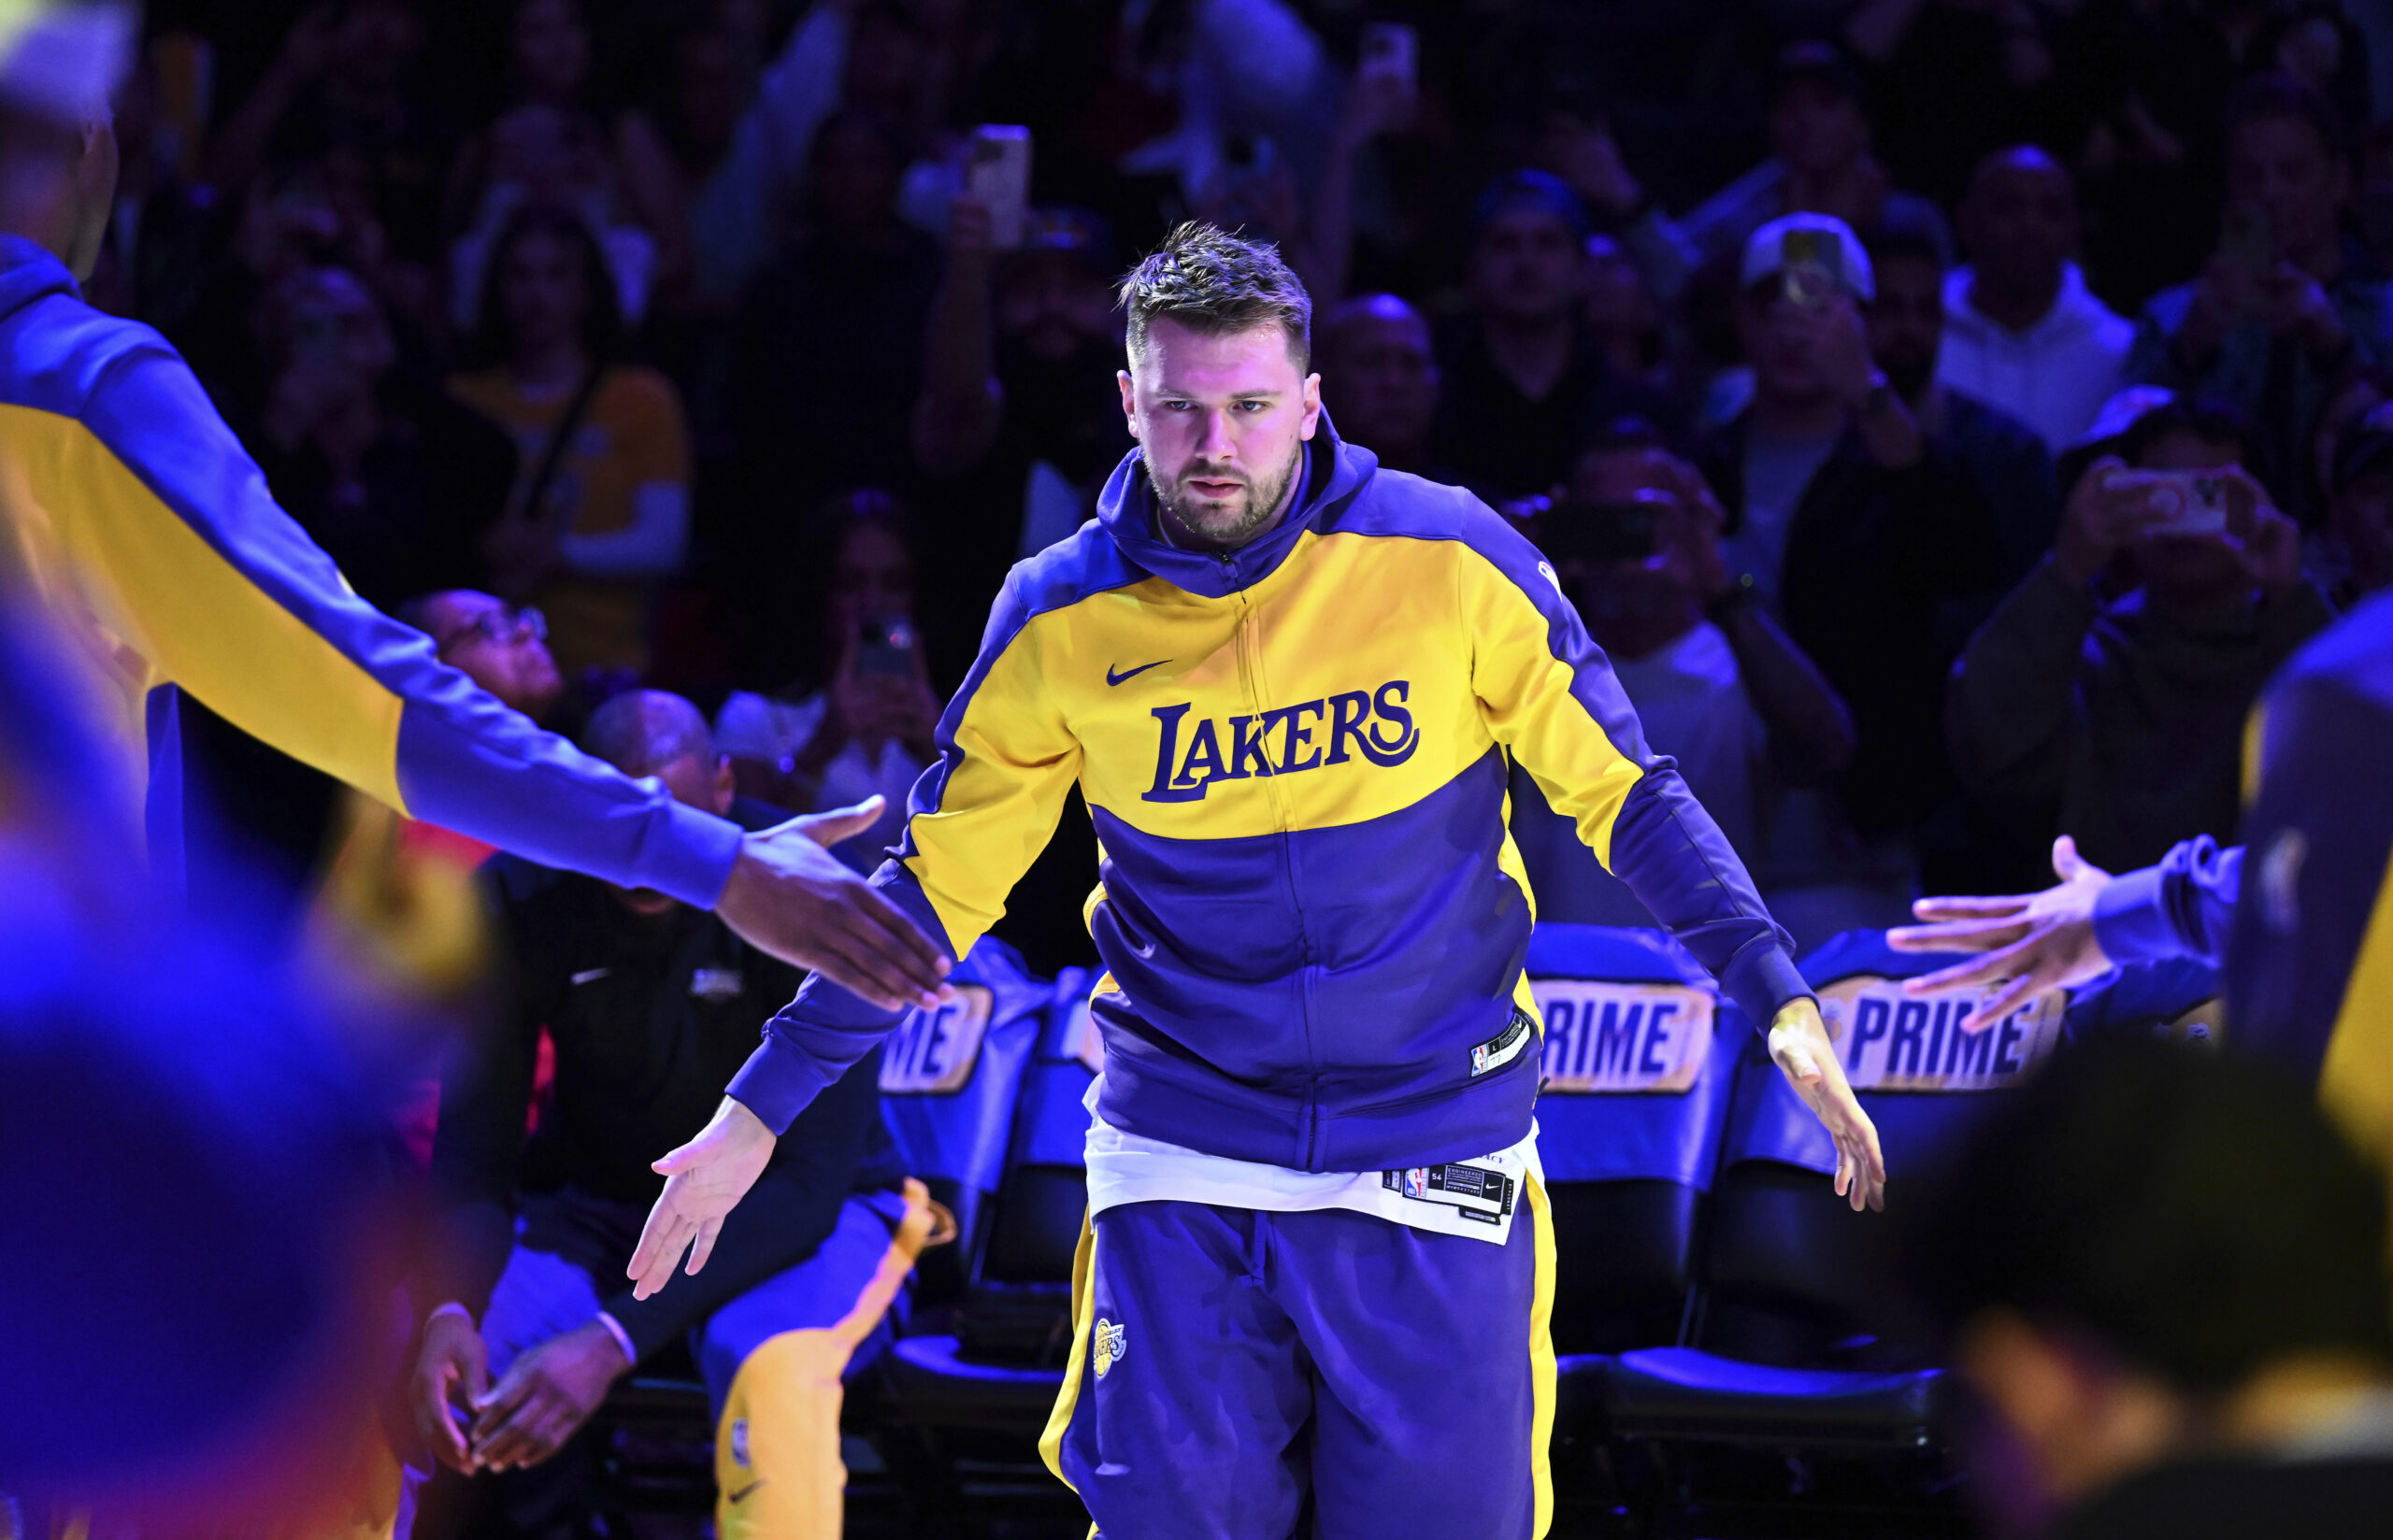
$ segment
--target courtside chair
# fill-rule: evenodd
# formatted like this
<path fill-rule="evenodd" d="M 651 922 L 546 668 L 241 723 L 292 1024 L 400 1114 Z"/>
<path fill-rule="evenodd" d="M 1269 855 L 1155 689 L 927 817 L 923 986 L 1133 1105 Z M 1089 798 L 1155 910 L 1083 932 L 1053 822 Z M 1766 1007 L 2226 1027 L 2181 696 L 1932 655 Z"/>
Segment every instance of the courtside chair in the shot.
<path fill-rule="evenodd" d="M 1084 1144 L 1088 1117 L 1083 1099 L 1102 1060 L 1086 1000 L 1096 979 L 1087 969 L 1070 969 L 1052 986 L 1036 1048 L 1025 1069 L 1011 1123 L 1008 1160 L 950 1330 L 922 1331 L 900 1338 L 887 1362 L 881 1415 L 890 1424 L 1034 1433 L 1042 1428 L 1054 1399 L 1070 1345 L 1070 1275 L 1086 1205 Z"/>

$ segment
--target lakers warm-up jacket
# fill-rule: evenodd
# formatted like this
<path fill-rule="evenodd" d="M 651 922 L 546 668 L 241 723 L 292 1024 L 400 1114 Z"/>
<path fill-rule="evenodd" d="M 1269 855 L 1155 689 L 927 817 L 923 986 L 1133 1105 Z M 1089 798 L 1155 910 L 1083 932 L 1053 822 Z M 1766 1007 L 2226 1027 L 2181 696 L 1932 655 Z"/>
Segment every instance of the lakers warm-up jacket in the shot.
<path fill-rule="evenodd" d="M 1668 760 L 1651 754 L 1612 671 L 1534 549 L 1469 492 L 1378 468 L 1370 452 L 1340 443 L 1323 416 L 1292 512 L 1264 537 L 1228 555 L 1177 549 L 1156 535 L 1152 492 L 1135 453 L 1112 474 L 1096 523 L 1014 569 L 994 609 L 979 658 L 939 727 L 942 753 L 915 788 L 904 841 L 873 880 L 963 956 L 1052 833 L 1070 784 L 1082 786 L 1103 849 L 1090 927 L 1109 972 L 1093 1003 L 1106 1053 L 1099 1115 L 1119 1129 L 1211 1153 L 1316 1172 L 1380 1169 L 1487 1154 L 1526 1136 L 1540 1070 L 1534 1010 L 1522 975 L 1532 902 L 1506 826 L 1507 753 L 1517 758 L 1611 867 L 1761 1021 L 1806 990 L 1740 863 Z M 896 1020 L 816 977 L 775 1020 L 730 1091 L 777 1130 Z"/>
<path fill-rule="evenodd" d="M 93 681 L 128 763 L 127 789 L 147 785 L 151 856 L 164 866 L 179 862 L 180 797 L 173 692 L 181 687 L 246 732 L 403 811 L 535 859 L 710 907 L 727 879 L 741 836 L 737 825 L 680 804 L 654 783 L 638 784 L 538 729 L 437 660 L 430 640 L 356 598 L 328 558 L 272 500 L 263 478 L 181 359 L 152 329 L 93 310 L 53 254 L 18 236 L 0 235 L 0 602 L 37 606 L 70 670 Z"/>

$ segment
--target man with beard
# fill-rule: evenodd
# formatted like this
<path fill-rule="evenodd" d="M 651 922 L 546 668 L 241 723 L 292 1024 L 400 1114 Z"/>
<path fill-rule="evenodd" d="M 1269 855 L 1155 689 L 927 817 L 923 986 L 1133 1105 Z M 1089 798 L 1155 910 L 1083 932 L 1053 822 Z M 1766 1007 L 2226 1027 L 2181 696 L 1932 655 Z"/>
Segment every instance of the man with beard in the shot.
<path fill-rule="evenodd" d="M 1507 763 L 1517 759 L 1583 839 L 1768 1031 L 1773 1057 L 1838 1144 L 1836 1188 L 1858 1209 L 1882 1201 L 1877 1134 L 1850 1093 L 1814 1003 L 1737 856 L 1667 759 L 1652 753 L 1612 670 L 1533 548 L 1469 493 L 1389 470 L 1333 432 L 1311 370 L 1311 299 L 1270 247 L 1187 223 L 1123 282 L 1129 367 L 1116 378 L 1138 452 L 1115 468 L 1093 524 L 1013 569 L 966 685 L 949 707 L 900 848 L 874 884 L 966 952 L 1053 831 L 1072 783 L 1082 787 L 1104 854 L 1088 921 L 1108 969 L 1090 1004 L 1104 1047 L 1087 1145 L 1091 1214 L 1078 1262 L 1074 1347 L 1041 1451 L 1106 1533 L 1152 1539 L 1292 1532 L 1309 1492 L 1324 1534 L 1533 1539 L 1550 1525 L 1552 1231 L 1531 1121 L 1542 1055 L 1522 964 L 1533 913 L 1504 819 Z M 686 1248 L 695 1272 L 796 1113 L 879 1042 L 899 1018 L 816 978 L 777 1017 L 707 1130 L 655 1166 L 668 1178 L 629 1268 L 642 1296 L 665 1286 Z M 1454 1478 L 1455 1431 L 1469 1430 L 1469 1478 Z"/>
<path fill-rule="evenodd" d="M 2010 413 L 1939 378 L 1938 363 L 1945 334 L 1945 264 L 1937 233 L 1915 223 L 1891 222 L 1866 242 L 1875 278 L 1875 296 L 1864 308 L 1870 352 L 1890 385 L 1911 408 L 1923 432 L 1946 446 L 1974 483 L 1994 520 L 2001 556 L 1999 586 L 2014 584 L 2050 549 L 2059 520 L 2059 500 L 2051 456 L 2031 428 Z M 1968 624 L 1957 628 L 1961 636 L 1988 612 L 1997 588 L 1991 586 L 1982 601 L 1946 607 L 1966 609 Z"/>
<path fill-rule="evenodd" d="M 910 439 L 916 465 L 937 481 L 921 504 L 931 538 L 924 542 L 924 616 L 963 618 L 932 638 L 936 677 L 960 679 L 980 638 L 968 623 L 994 597 L 1011 564 L 1068 536 L 1095 511 L 1096 492 L 1129 443 L 1107 377 L 1119 341 L 1108 279 L 1113 264 L 1110 240 L 1096 217 L 1064 208 L 1034 211 L 1023 249 L 1001 261 L 992 243 L 989 210 L 967 196 L 952 203 L 947 263 L 932 309 Z"/>

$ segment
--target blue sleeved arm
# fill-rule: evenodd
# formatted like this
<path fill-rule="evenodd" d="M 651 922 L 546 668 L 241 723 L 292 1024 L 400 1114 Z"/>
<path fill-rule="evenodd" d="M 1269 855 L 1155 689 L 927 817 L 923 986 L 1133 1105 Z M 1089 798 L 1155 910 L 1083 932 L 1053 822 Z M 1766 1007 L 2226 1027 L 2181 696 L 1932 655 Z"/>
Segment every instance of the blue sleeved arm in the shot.
<path fill-rule="evenodd" d="M 2215 967 L 2222 963 L 2236 908 L 2243 848 L 2220 848 L 2206 834 L 2175 846 L 2157 865 L 2116 876 L 2097 897 L 2094 917 L 2095 937 L 2108 958 L 2118 963 L 2180 958 L 2192 958 Z"/>
<path fill-rule="evenodd" d="M 70 527 L 65 539 L 87 590 L 162 679 L 180 686 L 245 731 L 401 810 L 533 860 L 711 907 L 727 878 L 741 839 L 737 825 L 679 803 L 656 782 L 637 782 L 540 729 L 438 660 L 429 639 L 358 598 L 325 554 L 273 500 L 263 477 L 181 359 L 147 329 L 98 317 L 100 334 L 57 343 L 89 376 L 81 391 L 59 393 L 76 421 L 45 469 L 47 503 Z"/>

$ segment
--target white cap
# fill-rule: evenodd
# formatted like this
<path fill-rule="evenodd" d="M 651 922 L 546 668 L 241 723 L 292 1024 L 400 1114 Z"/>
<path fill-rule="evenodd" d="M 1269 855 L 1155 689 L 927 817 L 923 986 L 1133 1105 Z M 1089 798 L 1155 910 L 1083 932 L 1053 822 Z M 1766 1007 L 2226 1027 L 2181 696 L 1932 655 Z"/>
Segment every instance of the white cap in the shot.
<path fill-rule="evenodd" d="M 0 106 L 71 126 L 107 118 L 112 96 L 129 68 L 139 27 L 139 10 L 131 0 L 0 0 Z"/>
<path fill-rule="evenodd" d="M 1793 265 L 1820 268 L 1849 292 L 1865 301 L 1874 299 L 1874 276 L 1869 258 L 1850 226 L 1831 216 L 1798 211 L 1774 220 L 1755 230 L 1744 247 L 1740 287 L 1749 287 Z"/>

